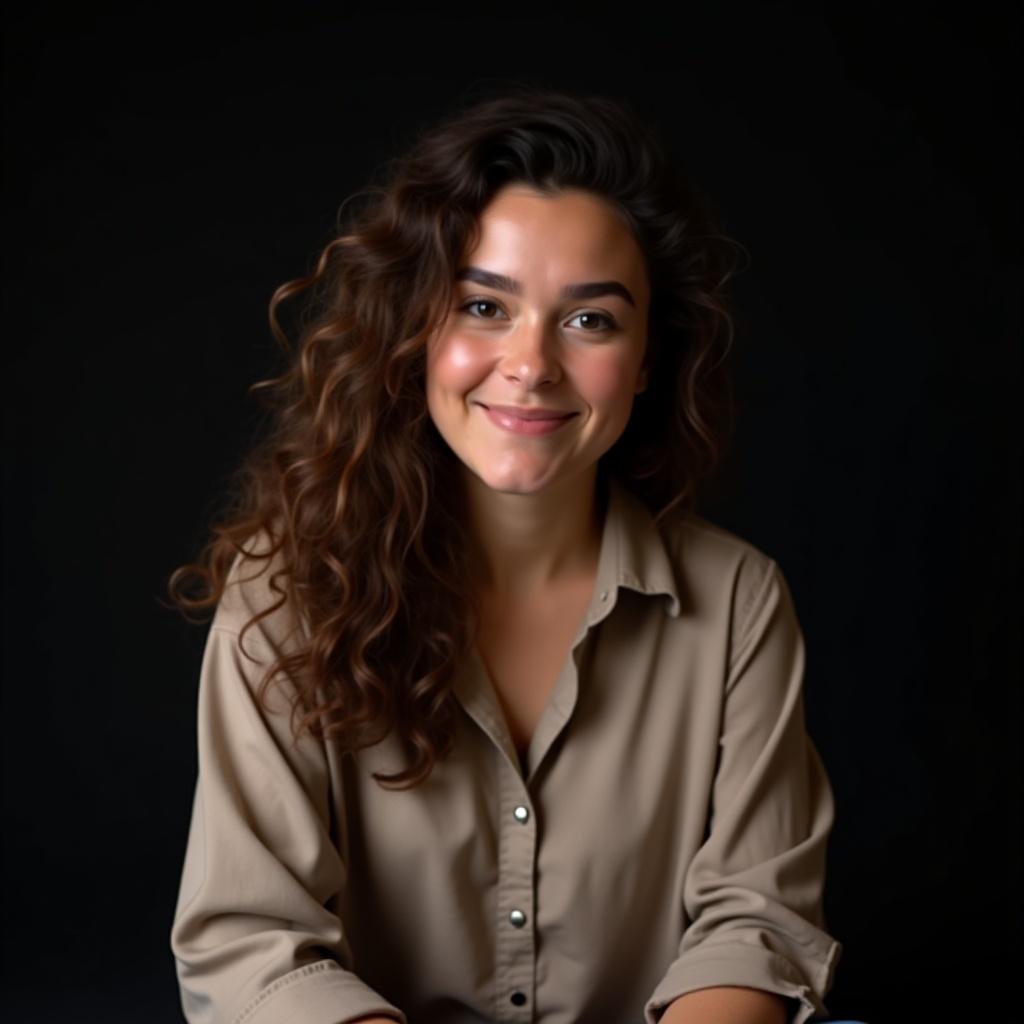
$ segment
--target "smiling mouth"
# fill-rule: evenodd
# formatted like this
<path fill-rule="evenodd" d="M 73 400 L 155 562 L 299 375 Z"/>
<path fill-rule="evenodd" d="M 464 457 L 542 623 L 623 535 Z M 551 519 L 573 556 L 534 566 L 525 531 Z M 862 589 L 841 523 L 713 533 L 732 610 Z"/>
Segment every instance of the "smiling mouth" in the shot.
<path fill-rule="evenodd" d="M 476 403 L 486 410 L 518 419 L 527 421 L 538 420 L 557 420 L 576 415 L 573 411 L 562 412 L 555 410 L 531 409 L 518 410 L 514 407 L 488 406 L 483 403 Z"/>
<path fill-rule="evenodd" d="M 571 420 L 577 414 L 573 413 L 549 417 L 528 419 L 512 415 L 489 407 L 480 403 L 480 406 L 491 421 L 502 430 L 524 436 L 541 436 L 555 432 Z"/>

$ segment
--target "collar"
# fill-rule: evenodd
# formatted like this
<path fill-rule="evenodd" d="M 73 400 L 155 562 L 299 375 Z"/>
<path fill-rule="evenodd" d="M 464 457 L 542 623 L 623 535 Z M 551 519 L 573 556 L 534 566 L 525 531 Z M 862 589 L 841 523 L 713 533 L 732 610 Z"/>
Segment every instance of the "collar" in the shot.
<path fill-rule="evenodd" d="M 607 499 L 595 588 L 581 629 L 588 629 L 606 617 L 616 602 L 618 589 L 624 587 L 645 595 L 666 595 L 669 599 L 665 607 L 670 616 L 679 617 L 681 607 L 677 577 L 663 537 L 646 505 L 613 474 L 606 475 Z"/>

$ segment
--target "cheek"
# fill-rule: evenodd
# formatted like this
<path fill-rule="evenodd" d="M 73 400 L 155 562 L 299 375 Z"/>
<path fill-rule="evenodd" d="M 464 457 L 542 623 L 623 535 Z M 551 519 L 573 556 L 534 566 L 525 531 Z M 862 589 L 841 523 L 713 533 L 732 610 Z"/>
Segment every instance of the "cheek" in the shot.
<path fill-rule="evenodd" d="M 433 351 L 429 353 L 427 363 L 427 380 L 428 390 L 435 394 L 442 391 L 465 392 L 476 386 L 487 372 L 487 354 L 479 344 L 456 335 L 440 339 Z"/>
<path fill-rule="evenodd" d="M 632 404 L 636 370 L 632 361 L 618 357 L 599 360 L 592 360 L 578 368 L 576 377 L 579 387 L 590 404 L 610 410 L 615 407 L 627 408 Z"/>

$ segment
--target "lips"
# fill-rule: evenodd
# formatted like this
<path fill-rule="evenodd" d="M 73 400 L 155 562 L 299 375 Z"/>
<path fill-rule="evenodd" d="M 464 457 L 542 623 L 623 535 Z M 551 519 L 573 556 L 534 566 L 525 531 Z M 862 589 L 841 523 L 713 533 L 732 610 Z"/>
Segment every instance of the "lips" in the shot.
<path fill-rule="evenodd" d="M 501 411 L 503 407 L 489 407 L 478 402 L 489 420 L 500 429 L 506 432 L 524 437 L 540 437 L 559 431 L 575 414 L 552 413 L 546 410 L 520 410 L 512 415 Z"/>
<path fill-rule="evenodd" d="M 564 412 L 557 410 L 521 408 L 509 406 L 492 405 L 488 406 L 483 403 L 479 403 L 483 408 L 499 414 L 521 420 L 532 421 L 555 421 L 565 419 L 576 414 L 572 411 Z"/>

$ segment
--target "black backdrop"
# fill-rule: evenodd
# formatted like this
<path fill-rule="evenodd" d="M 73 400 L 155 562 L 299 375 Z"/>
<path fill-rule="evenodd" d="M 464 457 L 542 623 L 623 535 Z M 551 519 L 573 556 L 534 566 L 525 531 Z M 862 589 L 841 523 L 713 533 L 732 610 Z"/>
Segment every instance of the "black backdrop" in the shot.
<path fill-rule="evenodd" d="M 1019 18 L 1008 4 L 950 8 L 956 20 L 893 5 L 697 4 L 662 10 L 603 4 L 568 13 L 507 8 L 492 17 L 429 4 L 414 16 L 388 4 L 284 5 L 275 16 L 175 5 L 70 12 L 51 7 L 6 16 L 6 181 L 4 439 L 4 998 L 10 1021 L 180 1021 L 168 936 L 186 835 L 195 767 L 195 699 L 203 633 L 159 605 L 167 573 L 195 553 L 220 488 L 258 425 L 248 385 L 279 366 L 265 307 L 274 286 L 305 271 L 329 235 L 341 202 L 427 123 L 471 90 L 516 79 L 625 96 L 660 124 L 675 154 L 714 198 L 727 230 L 749 248 L 753 261 L 737 281 L 738 333 L 734 359 L 742 407 L 733 457 L 705 514 L 762 546 L 788 573 L 807 640 L 807 722 L 837 791 L 825 908 L 830 929 L 846 946 L 829 1004 L 834 1015 L 905 1023 L 940 1013 L 1008 1021 L 1021 957 L 1019 322 L 1019 84 L 1010 66 L 1020 47 Z"/>

